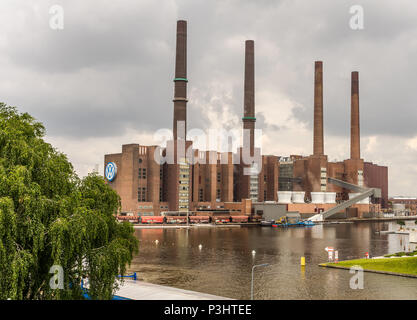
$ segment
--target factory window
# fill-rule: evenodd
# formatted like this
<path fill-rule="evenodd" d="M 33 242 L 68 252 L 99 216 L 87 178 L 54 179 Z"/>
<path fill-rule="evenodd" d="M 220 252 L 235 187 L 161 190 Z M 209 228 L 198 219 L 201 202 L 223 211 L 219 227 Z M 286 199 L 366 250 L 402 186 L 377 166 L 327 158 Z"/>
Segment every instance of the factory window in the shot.
<path fill-rule="evenodd" d="M 141 202 L 145 202 L 146 200 L 146 188 L 140 188 L 139 186 L 138 191 L 138 201 Z"/>
<path fill-rule="evenodd" d="M 160 178 L 162 181 L 163 177 L 163 171 L 161 167 L 160 172 Z"/>
<path fill-rule="evenodd" d="M 146 168 L 143 168 L 142 174 L 142 178 L 145 179 L 146 179 Z"/>
<path fill-rule="evenodd" d="M 162 187 L 160 187 L 159 190 L 159 201 L 162 202 L 163 200 L 163 196 Z"/>
<path fill-rule="evenodd" d="M 268 191 L 264 190 L 264 200 L 266 200 L 267 196 L 267 192 Z"/>
<path fill-rule="evenodd" d="M 138 178 L 141 179 L 142 175 L 142 168 L 139 168 L 138 173 Z"/>
<path fill-rule="evenodd" d="M 216 198 L 219 199 L 221 198 L 221 193 L 220 189 L 217 189 L 217 193 Z"/>
<path fill-rule="evenodd" d="M 203 189 L 200 189 L 199 192 L 199 201 L 202 202 L 203 200 Z"/>
<path fill-rule="evenodd" d="M 267 176 L 265 174 L 264 176 L 264 182 L 268 181 L 267 180 Z"/>
<path fill-rule="evenodd" d="M 221 175 L 219 171 L 217 174 L 217 182 L 220 183 L 221 181 Z"/>
<path fill-rule="evenodd" d="M 141 164 L 143 160 L 142 161 L 142 157 L 141 159 L 140 157 L 138 161 L 140 165 Z"/>

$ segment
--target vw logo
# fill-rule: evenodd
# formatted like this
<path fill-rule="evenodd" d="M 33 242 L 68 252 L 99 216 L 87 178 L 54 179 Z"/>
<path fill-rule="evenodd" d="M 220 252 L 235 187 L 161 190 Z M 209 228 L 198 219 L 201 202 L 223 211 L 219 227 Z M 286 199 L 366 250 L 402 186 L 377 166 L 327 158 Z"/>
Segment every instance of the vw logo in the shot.
<path fill-rule="evenodd" d="M 112 181 L 114 180 L 117 174 L 117 167 L 115 163 L 114 162 L 110 162 L 106 165 L 105 172 L 105 176 L 107 180 L 111 182 Z"/>

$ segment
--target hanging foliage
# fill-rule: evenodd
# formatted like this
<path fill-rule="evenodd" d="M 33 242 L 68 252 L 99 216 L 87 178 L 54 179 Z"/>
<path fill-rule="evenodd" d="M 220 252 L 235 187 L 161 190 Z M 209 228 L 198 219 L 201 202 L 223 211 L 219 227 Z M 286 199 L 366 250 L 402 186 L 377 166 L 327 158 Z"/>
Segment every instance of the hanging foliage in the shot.
<path fill-rule="evenodd" d="M 128 223 L 118 223 L 114 216 L 120 207 L 120 199 L 116 192 L 107 185 L 102 177 L 96 174 L 91 174 L 82 179 L 78 178 L 66 156 L 55 149 L 43 140 L 45 130 L 42 124 L 26 113 L 20 113 L 13 107 L 0 103 L 0 299 L 83 299 L 80 284 L 82 278 L 87 277 L 89 281 L 89 295 L 94 299 L 110 299 L 117 288 L 117 276 L 124 273 L 138 247 L 137 241 L 133 234 L 133 227 Z M 51 270 L 57 270 L 57 266 L 63 270 L 54 276 Z"/>

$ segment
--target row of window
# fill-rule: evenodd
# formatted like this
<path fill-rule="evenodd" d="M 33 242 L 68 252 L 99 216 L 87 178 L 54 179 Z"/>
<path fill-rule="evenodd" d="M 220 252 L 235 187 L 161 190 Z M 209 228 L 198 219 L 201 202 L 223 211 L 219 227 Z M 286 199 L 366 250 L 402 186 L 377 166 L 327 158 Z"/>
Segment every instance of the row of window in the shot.
<path fill-rule="evenodd" d="M 204 200 L 203 193 L 203 189 L 199 189 L 199 202 L 203 202 Z M 216 192 L 216 198 L 219 199 L 221 198 L 221 189 L 217 189 Z"/>
<path fill-rule="evenodd" d="M 138 202 L 146 202 L 146 189 L 145 187 L 141 188 L 139 186 L 138 191 Z"/>
<path fill-rule="evenodd" d="M 146 179 L 146 168 L 139 168 L 138 173 L 138 178 L 141 179 Z"/>
<path fill-rule="evenodd" d="M 211 207 L 210 205 L 206 206 L 202 205 L 204 206 L 200 206 L 197 208 L 202 209 L 210 209 Z M 222 209 L 225 207 L 223 206 L 216 206 L 217 209 Z M 242 211 L 240 210 L 236 210 L 232 209 L 229 211 Z"/>
<path fill-rule="evenodd" d="M 154 216 L 154 212 L 138 212 L 138 216 Z"/>

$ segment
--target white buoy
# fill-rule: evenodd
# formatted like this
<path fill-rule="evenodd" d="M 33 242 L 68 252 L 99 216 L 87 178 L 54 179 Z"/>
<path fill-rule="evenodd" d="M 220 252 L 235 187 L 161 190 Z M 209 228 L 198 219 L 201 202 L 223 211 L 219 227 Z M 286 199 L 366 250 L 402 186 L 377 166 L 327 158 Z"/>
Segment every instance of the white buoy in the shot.
<path fill-rule="evenodd" d="M 198 246 L 199 250 L 201 250 L 202 249 L 202 245 L 201 244 Z"/>
<path fill-rule="evenodd" d="M 158 246 L 159 242 L 158 240 L 157 240 L 155 240 L 155 244 L 157 244 Z"/>
<path fill-rule="evenodd" d="M 256 251 L 254 250 L 252 250 L 252 255 L 255 255 L 256 253 Z"/>

